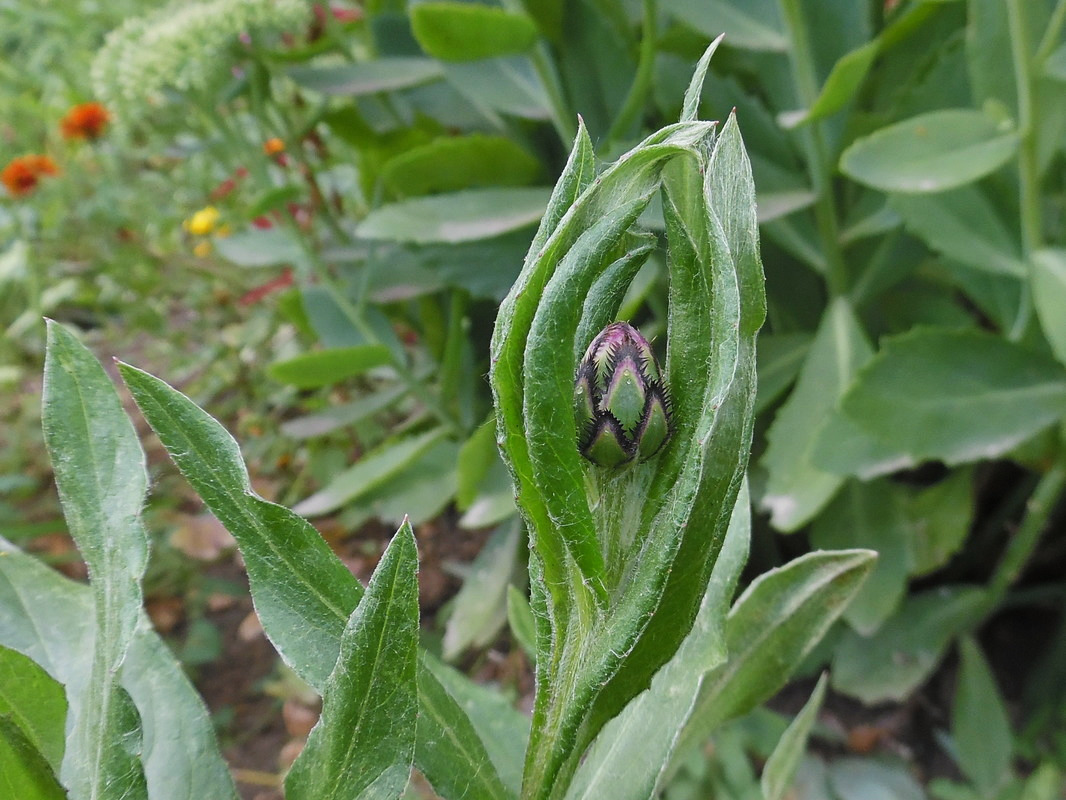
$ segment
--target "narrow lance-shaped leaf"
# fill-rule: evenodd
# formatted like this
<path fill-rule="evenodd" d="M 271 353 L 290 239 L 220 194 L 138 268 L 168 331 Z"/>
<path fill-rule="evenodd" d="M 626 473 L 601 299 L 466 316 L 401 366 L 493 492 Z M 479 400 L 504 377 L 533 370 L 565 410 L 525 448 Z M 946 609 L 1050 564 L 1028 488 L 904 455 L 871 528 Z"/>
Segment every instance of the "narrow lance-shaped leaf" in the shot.
<path fill-rule="evenodd" d="M 343 634 L 337 664 L 323 686 L 323 713 L 285 780 L 286 796 L 292 800 L 393 800 L 401 794 L 408 781 L 414 754 L 416 717 L 418 708 L 416 683 L 418 619 L 417 551 L 413 532 L 406 519 L 378 564 L 365 594 L 351 615 Z"/>
<path fill-rule="evenodd" d="M 18 725 L 10 715 L 0 714 L 0 792 L 2 796 L 24 800 L 66 800 L 67 795 L 56 778 L 51 766 L 24 729 Z"/>
<path fill-rule="evenodd" d="M 0 645 L 0 717 L 6 716 L 21 729 L 30 743 L 46 760 L 53 771 L 58 772 L 63 757 L 67 708 L 67 700 L 62 686 L 34 661 L 15 650 Z"/>
<path fill-rule="evenodd" d="M 823 673 L 810 697 L 782 735 L 764 768 L 760 783 L 765 800 L 781 800 L 787 796 L 793 782 L 801 759 L 804 754 L 808 738 L 822 704 L 828 684 L 827 674 Z"/>
<path fill-rule="evenodd" d="M 721 723 L 741 715 L 768 699 L 786 683 L 793 669 L 821 638 L 855 595 L 874 563 L 876 553 L 865 550 L 810 553 L 758 577 L 734 604 L 727 623 L 728 661 L 706 678 L 677 752 L 680 756 L 701 743 Z"/>
<path fill-rule="evenodd" d="M 93 590 L 95 631 L 91 672 L 85 702 L 76 706 L 61 777 L 78 798 L 147 798 L 147 787 L 139 753 L 141 745 L 141 722 L 131 700 L 118 679 L 139 618 L 142 600 L 140 582 L 148 557 L 148 540 L 139 516 L 147 485 L 144 457 L 134 427 L 123 411 L 115 389 L 96 359 L 69 331 L 49 321 L 43 396 L 43 426 L 57 486 L 69 529 L 87 565 Z"/>
<path fill-rule="evenodd" d="M 305 680 L 320 691 L 336 665 L 344 629 L 364 590 L 308 522 L 284 507 L 266 501 L 254 494 L 236 443 L 223 427 L 186 397 L 162 381 L 122 363 L 119 369 L 140 407 L 180 469 L 210 509 L 237 539 L 249 573 L 252 596 L 266 633 L 283 658 Z M 470 795 L 471 800 L 494 800 L 499 783 L 482 743 L 466 717 L 434 677 L 422 669 L 419 676 L 420 694 L 436 711 L 421 715 L 415 761 L 433 785 L 450 786 L 457 767 L 481 778 L 474 784 L 481 793 Z"/>

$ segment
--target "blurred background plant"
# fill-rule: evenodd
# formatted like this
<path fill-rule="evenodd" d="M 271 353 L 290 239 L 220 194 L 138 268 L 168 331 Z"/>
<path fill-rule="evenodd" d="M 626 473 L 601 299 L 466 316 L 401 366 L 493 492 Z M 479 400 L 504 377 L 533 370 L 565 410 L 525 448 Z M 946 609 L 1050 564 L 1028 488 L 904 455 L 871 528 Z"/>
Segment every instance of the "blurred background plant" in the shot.
<path fill-rule="evenodd" d="M 158 7 L 140 1 L 36 3 L 0 0 L 0 138 L 6 196 L 0 198 L 0 377 L 7 396 L 0 477 L 0 521 L 6 537 L 24 540 L 57 530 L 36 412 L 45 313 L 77 325 L 100 344 L 172 377 L 213 413 L 233 420 L 258 480 L 340 542 L 375 517 L 395 527 L 404 513 L 428 530 L 493 530 L 436 632 L 446 658 L 480 670 L 506 647 L 508 587 L 524 573 L 510 489 L 489 418 L 487 344 L 498 301 L 510 287 L 582 115 L 602 160 L 610 159 L 677 114 L 692 65 L 714 35 L 726 31 L 705 88 L 701 117 L 721 119 L 736 107 L 758 186 L 770 317 L 759 343 L 759 417 L 753 461 L 753 576 L 812 548 L 870 547 L 881 554 L 872 578 L 801 672 L 831 668 L 830 724 L 814 728 L 822 757 L 846 750 L 863 758 L 806 759 L 796 797 L 870 797 L 874 784 L 895 797 L 1057 797 L 1066 763 L 1066 642 L 1062 422 L 1066 412 L 1066 266 L 1063 231 L 1066 124 L 1066 3 L 1061 0 L 628 0 L 311 3 L 300 0 L 215 0 Z M 669 797 L 754 797 L 753 764 L 767 753 L 762 715 L 721 731 L 713 763 L 697 757 L 679 770 Z M 665 330 L 665 265 L 652 256 L 631 285 L 621 312 L 652 340 Z M 150 578 L 168 585 L 181 561 L 184 592 L 199 572 L 163 545 Z M 184 528 L 191 510 L 171 505 L 150 525 L 162 542 Z M 661 233 L 662 215 L 652 208 L 641 222 Z"/>

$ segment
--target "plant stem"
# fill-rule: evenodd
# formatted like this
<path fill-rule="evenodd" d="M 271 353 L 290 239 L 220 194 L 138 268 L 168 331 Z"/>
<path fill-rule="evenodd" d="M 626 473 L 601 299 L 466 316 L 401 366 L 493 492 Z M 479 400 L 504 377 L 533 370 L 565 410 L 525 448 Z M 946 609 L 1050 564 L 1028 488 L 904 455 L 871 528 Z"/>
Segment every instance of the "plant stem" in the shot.
<path fill-rule="evenodd" d="M 1042 65 L 1054 49 L 1066 23 L 1066 0 L 1059 0 L 1049 20 L 1043 36 L 1035 54 L 1033 63 Z"/>
<path fill-rule="evenodd" d="M 641 40 L 638 63 L 633 82 L 622 106 L 614 120 L 607 135 L 607 150 L 611 149 L 614 144 L 623 137 L 643 110 L 652 79 L 656 46 L 656 0 L 643 0 L 643 16 Z"/>
<path fill-rule="evenodd" d="M 1060 458 L 1040 480 L 1026 504 L 1026 514 L 1016 533 L 1012 537 L 990 580 L 986 603 L 986 613 L 990 613 L 999 606 L 1011 585 L 1016 581 L 1035 550 L 1057 500 L 1066 486 L 1066 459 Z"/>
<path fill-rule="evenodd" d="M 1032 64 L 1027 34 L 1026 9 L 1027 0 L 1008 0 L 1007 7 L 1013 65 L 1018 100 L 1019 154 L 1019 180 L 1022 241 L 1024 253 L 1027 257 L 1042 245 L 1042 233 L 1039 167 L 1036 162 L 1036 141 L 1033 111 L 1032 86 Z"/>
<path fill-rule="evenodd" d="M 802 135 L 812 187 L 817 197 L 814 212 L 822 248 L 826 256 L 826 278 L 830 297 L 843 295 L 847 288 L 847 274 L 839 239 L 839 227 L 831 183 L 832 165 L 829 160 L 820 121 L 806 124 Z M 780 0 L 780 6 L 790 34 L 789 54 L 798 98 L 808 109 L 818 96 L 819 90 L 809 35 L 798 0 Z"/>

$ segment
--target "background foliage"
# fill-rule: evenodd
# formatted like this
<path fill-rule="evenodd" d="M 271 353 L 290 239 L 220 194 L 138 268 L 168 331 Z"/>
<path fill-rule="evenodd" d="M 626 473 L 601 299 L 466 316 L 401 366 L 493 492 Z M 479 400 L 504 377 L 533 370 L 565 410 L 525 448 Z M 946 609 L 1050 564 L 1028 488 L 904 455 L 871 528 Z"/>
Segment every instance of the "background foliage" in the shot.
<path fill-rule="evenodd" d="M 257 480 L 273 482 L 274 498 L 312 520 L 350 533 L 374 517 L 393 525 L 443 519 L 493 532 L 442 624 L 441 655 L 457 662 L 498 641 L 510 587 L 523 572 L 508 475 L 497 457 L 490 415 L 488 340 L 498 303 L 512 285 L 582 116 L 599 161 L 609 161 L 679 113 L 692 67 L 712 37 L 725 30 L 702 97 L 700 119 L 724 119 L 735 107 L 757 186 L 769 321 L 759 339 L 759 385 L 751 486 L 754 543 L 746 579 L 813 549 L 871 548 L 880 554 L 872 575 L 800 671 L 810 677 L 829 665 L 831 694 L 868 704 L 932 702 L 936 741 L 908 742 L 922 770 L 906 768 L 887 745 L 874 758 L 838 757 L 839 737 L 816 727 L 822 745 L 799 769 L 801 796 L 866 797 L 874 784 L 898 797 L 1054 797 L 1066 762 L 1061 524 L 1062 420 L 1066 410 L 1066 257 L 1063 250 L 1063 147 L 1066 142 L 1066 4 L 1053 0 L 750 1 L 388 2 L 336 5 L 215 0 L 164 13 L 138 2 L 29 3 L 0 1 L 0 162 L 37 152 L 58 165 L 27 194 L 0 196 L 0 376 L 5 388 L 0 524 L 6 539 L 32 543 L 60 528 L 37 412 L 44 341 L 42 313 L 79 327 L 98 350 L 151 366 L 236 430 Z M 758 786 L 750 762 L 767 756 L 784 723 L 759 712 L 716 733 L 716 760 L 695 757 L 676 767 L 667 796 L 753 796 Z M 163 476 L 145 516 L 154 547 L 145 589 L 186 592 L 197 569 L 168 545 L 177 497 Z M 666 260 L 652 254 L 623 298 L 621 312 L 651 338 L 666 333 Z M 112 119 L 100 138 L 65 138 L 59 123 L 72 105 L 101 100 Z M 511 599 L 509 626 L 521 638 L 522 602 Z M 662 233 L 662 211 L 650 206 L 640 222 Z"/>

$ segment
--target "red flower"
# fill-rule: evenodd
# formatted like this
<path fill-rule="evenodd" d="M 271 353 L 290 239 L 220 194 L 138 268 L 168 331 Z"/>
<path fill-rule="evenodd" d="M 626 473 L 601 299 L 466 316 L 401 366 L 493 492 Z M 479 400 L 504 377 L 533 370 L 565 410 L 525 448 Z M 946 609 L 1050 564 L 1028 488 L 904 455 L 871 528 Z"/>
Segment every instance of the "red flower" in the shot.
<path fill-rule="evenodd" d="M 80 138 L 91 140 L 99 138 L 110 119 L 110 115 L 104 106 L 96 102 L 89 102 L 72 107 L 60 123 L 62 134 L 66 139 L 75 139 Z"/>
<path fill-rule="evenodd" d="M 51 176 L 59 174 L 59 169 L 55 162 L 48 156 L 36 154 L 28 154 L 11 160 L 0 173 L 0 180 L 12 196 L 24 196 L 34 190 L 41 176 Z"/>

